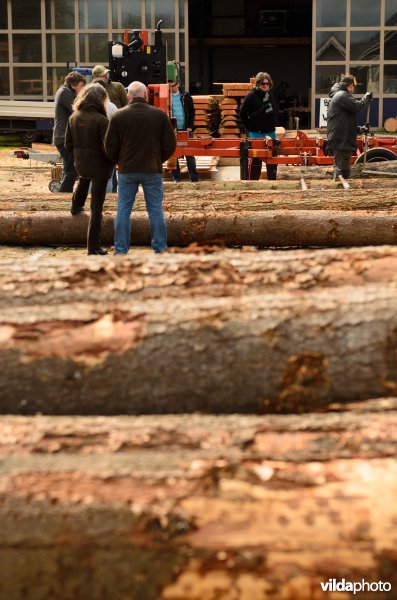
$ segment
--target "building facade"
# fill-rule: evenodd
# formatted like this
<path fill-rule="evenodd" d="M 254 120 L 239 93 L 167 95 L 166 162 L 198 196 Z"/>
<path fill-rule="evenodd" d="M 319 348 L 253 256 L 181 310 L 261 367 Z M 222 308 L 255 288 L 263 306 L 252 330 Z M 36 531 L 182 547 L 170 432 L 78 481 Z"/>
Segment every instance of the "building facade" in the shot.
<path fill-rule="evenodd" d="M 388 117 L 396 117 L 397 113 L 397 0 L 313 0 L 312 73 L 312 84 L 315 90 L 312 100 L 312 123 L 319 124 L 320 99 L 327 96 L 330 88 L 338 79 L 340 74 L 348 72 L 355 76 L 357 82 L 356 93 L 361 96 L 367 91 L 373 91 L 374 100 L 371 104 L 370 122 L 373 127 L 380 127 Z"/>
<path fill-rule="evenodd" d="M 357 96 L 370 89 L 375 96 L 371 108 L 371 126 L 381 128 L 386 118 L 397 115 L 397 0 L 0 0 L 0 99 L 52 100 L 67 71 L 67 65 L 89 67 L 99 63 L 108 64 L 108 40 L 122 40 L 124 29 L 143 29 L 153 33 L 159 19 L 163 19 L 163 38 L 167 46 L 168 59 L 175 59 L 181 63 L 184 83 L 196 93 L 221 93 L 219 82 L 246 81 L 259 70 L 269 70 L 277 86 L 283 85 L 289 102 L 286 109 L 290 117 L 295 106 L 300 108 L 304 126 L 319 126 L 321 99 L 327 96 L 331 86 L 345 72 L 351 72 L 357 79 Z"/>
<path fill-rule="evenodd" d="M 153 32 L 158 21 L 163 18 L 163 40 L 166 45 L 169 59 L 180 61 L 188 81 L 188 43 L 187 0 L 87 0 L 0 0 L 0 99 L 37 99 L 52 100 L 67 71 L 67 65 L 85 67 L 91 67 L 96 64 L 108 64 L 108 40 L 123 40 L 124 29 L 141 29 Z"/>

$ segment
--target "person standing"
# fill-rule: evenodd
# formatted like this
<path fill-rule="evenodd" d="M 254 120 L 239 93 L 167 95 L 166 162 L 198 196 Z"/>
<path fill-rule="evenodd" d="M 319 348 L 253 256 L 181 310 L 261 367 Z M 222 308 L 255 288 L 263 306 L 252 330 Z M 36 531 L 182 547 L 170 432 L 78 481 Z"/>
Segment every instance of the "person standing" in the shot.
<path fill-rule="evenodd" d="M 72 153 L 67 150 L 64 143 L 68 120 L 73 111 L 72 106 L 76 96 L 86 84 L 86 80 L 84 76 L 77 72 L 72 72 L 65 76 L 64 83 L 55 94 L 54 107 L 55 119 L 54 117 L 53 142 L 61 156 L 63 166 L 62 179 L 60 188 L 60 192 L 73 192 L 74 184 L 77 178 L 77 173 L 74 164 L 74 158 Z"/>
<path fill-rule="evenodd" d="M 109 74 L 110 70 L 102 65 L 96 65 L 92 70 L 92 77 L 94 78 L 103 80 L 107 88 L 107 91 L 111 102 L 115 104 L 117 108 L 122 108 L 128 104 L 128 100 L 126 91 L 122 83 L 118 82 L 114 82 L 110 81 Z"/>
<path fill-rule="evenodd" d="M 194 104 L 191 95 L 185 91 L 181 91 L 179 81 L 176 80 L 169 82 L 171 92 L 172 106 L 172 116 L 176 118 L 177 130 L 185 130 L 189 132 L 189 137 L 192 137 L 193 125 L 194 125 L 195 111 Z M 199 178 L 196 165 L 196 160 L 194 156 L 186 156 L 186 162 L 191 182 L 198 182 Z M 179 161 L 177 158 L 175 169 L 171 171 L 174 182 L 181 182 L 181 175 Z"/>
<path fill-rule="evenodd" d="M 110 70 L 102 65 L 96 65 L 92 70 L 92 74 L 93 80 L 100 80 L 106 87 L 111 104 L 115 105 L 117 109 L 124 107 L 128 104 L 127 92 L 121 82 L 112 82 L 109 77 Z M 116 194 L 118 185 L 117 173 L 117 169 L 115 168 L 112 175 L 112 192 Z"/>
<path fill-rule="evenodd" d="M 333 85 L 329 94 L 331 100 L 328 107 L 327 120 L 327 149 L 333 150 L 334 158 L 334 179 L 337 179 L 340 175 L 347 179 L 350 175 L 352 153 L 356 153 L 357 147 L 357 135 L 359 132 L 357 122 L 357 114 L 369 105 L 372 99 L 372 92 L 367 92 L 362 99 L 356 99 L 353 95 L 355 87 L 355 78 L 351 75 L 347 74 L 341 77 L 340 82 Z M 361 131 L 368 133 L 370 125 L 367 122 Z"/>
<path fill-rule="evenodd" d="M 273 141 L 276 147 L 281 143 L 277 140 L 276 129 L 276 119 L 275 102 L 271 90 L 273 83 L 271 76 L 265 72 L 259 72 L 256 76 L 253 90 L 245 97 L 240 110 L 240 118 L 246 130 L 249 139 L 262 139 L 269 136 Z M 248 180 L 259 180 L 263 161 L 259 158 L 249 158 L 248 165 Z M 277 165 L 268 164 L 267 167 L 268 179 L 276 179 L 277 171 Z"/>
<path fill-rule="evenodd" d="M 126 255 L 130 247 L 131 233 L 131 213 L 139 184 L 142 185 L 151 228 L 151 244 L 155 254 L 167 250 L 166 226 L 162 207 L 163 195 L 162 165 L 176 150 L 176 137 L 169 118 L 165 112 L 150 105 L 147 100 L 147 88 L 142 82 L 134 81 L 128 87 L 128 98 L 130 102 L 127 106 L 117 111 L 111 118 L 105 140 L 105 150 L 110 160 L 119 165 L 119 181 L 117 215 L 115 221 L 115 255 Z"/>
<path fill-rule="evenodd" d="M 106 187 L 114 166 L 105 154 L 104 139 L 108 124 L 106 109 L 108 100 L 107 92 L 100 84 L 90 84 L 83 89 L 77 97 L 73 106 L 73 114 L 69 119 L 65 139 L 65 145 L 69 152 L 74 154 L 76 168 L 79 175 L 78 185 L 73 195 L 71 210 L 72 215 L 78 215 L 83 209 L 91 183 L 91 207 L 87 238 L 87 254 L 92 255 L 104 255 L 108 252 L 100 247 L 100 237 L 103 206 L 106 194 Z"/>
<path fill-rule="evenodd" d="M 107 94 L 108 98 L 106 109 L 107 113 L 107 119 L 108 117 L 109 121 L 113 113 L 117 111 L 117 107 L 110 99 L 107 92 L 107 86 L 105 82 L 100 78 L 94 78 L 91 83 L 97 83 L 102 86 L 105 90 Z"/>

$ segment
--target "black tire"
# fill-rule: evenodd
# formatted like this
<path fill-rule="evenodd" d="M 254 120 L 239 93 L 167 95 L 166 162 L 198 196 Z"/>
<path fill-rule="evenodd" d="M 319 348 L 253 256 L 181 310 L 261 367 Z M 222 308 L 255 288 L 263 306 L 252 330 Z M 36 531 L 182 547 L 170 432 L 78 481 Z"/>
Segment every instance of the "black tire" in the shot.
<path fill-rule="evenodd" d="M 397 155 L 393 152 L 385 148 L 379 148 L 371 148 L 367 150 L 367 154 L 366 161 L 367 163 L 376 162 L 381 162 L 393 160 L 397 160 Z M 364 162 L 364 152 L 356 159 L 355 164 L 360 164 Z"/>
<path fill-rule="evenodd" d="M 54 179 L 50 181 L 48 185 L 49 189 L 52 193 L 59 193 L 60 191 L 61 181 L 56 179 Z"/>
<path fill-rule="evenodd" d="M 35 140 L 36 142 L 37 134 L 34 132 L 26 131 L 21 134 L 21 139 L 23 144 L 26 145 L 31 145 Z"/>

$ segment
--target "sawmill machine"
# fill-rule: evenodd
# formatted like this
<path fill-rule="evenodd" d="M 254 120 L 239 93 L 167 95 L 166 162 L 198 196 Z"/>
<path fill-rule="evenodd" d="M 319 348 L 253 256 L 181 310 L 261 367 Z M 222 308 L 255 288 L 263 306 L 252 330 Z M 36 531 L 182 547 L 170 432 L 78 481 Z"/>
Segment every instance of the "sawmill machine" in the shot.
<path fill-rule="evenodd" d="M 271 138 L 265 139 L 243 140 L 238 136 L 232 139 L 215 138 L 209 135 L 204 137 L 190 137 L 188 132 L 177 131 L 177 148 L 173 158 L 189 155 L 198 156 L 212 156 L 240 158 L 241 178 L 247 180 L 248 160 L 254 158 L 260 159 L 267 165 L 268 177 L 275 180 L 277 165 L 333 165 L 333 157 L 327 149 L 327 143 L 324 135 L 308 135 L 299 129 L 299 119 L 297 125 L 294 137 L 283 138 L 277 145 Z M 124 42 L 114 41 L 109 42 L 109 67 L 111 80 L 120 82 L 126 87 L 134 80 L 142 81 L 149 89 L 149 103 L 165 111 L 172 118 L 172 106 L 170 90 L 167 81 L 180 79 L 178 64 L 167 60 L 166 48 L 163 43 L 161 30 L 162 20 L 159 20 L 154 35 L 154 43 L 150 45 L 148 32 L 139 30 L 125 30 L 124 35 Z M 397 158 L 397 139 L 389 137 L 373 136 L 368 140 L 367 162 L 382 160 L 393 160 Z M 351 163 L 363 161 L 365 137 L 359 139 L 357 156 L 352 155 Z"/>
<path fill-rule="evenodd" d="M 167 81 L 180 78 L 179 67 L 175 61 L 167 61 L 166 47 L 163 43 L 161 27 L 163 21 L 161 19 L 157 24 L 154 34 L 154 44 L 149 44 L 149 32 L 136 29 L 124 31 L 124 41 L 109 41 L 109 75 L 111 80 L 121 82 L 126 88 L 133 81 L 140 81 L 148 87 L 149 93 L 149 101 L 152 105 L 162 109 L 171 116 L 169 87 Z"/>

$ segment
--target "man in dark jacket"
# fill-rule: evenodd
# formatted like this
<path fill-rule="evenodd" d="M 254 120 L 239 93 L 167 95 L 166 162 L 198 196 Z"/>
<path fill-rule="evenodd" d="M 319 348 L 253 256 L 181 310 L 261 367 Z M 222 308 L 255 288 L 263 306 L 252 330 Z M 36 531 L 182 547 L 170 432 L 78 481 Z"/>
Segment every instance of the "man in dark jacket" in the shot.
<path fill-rule="evenodd" d="M 180 84 L 179 80 L 169 81 L 171 93 L 172 107 L 172 116 L 176 118 L 177 126 L 177 130 L 189 131 L 189 137 L 191 137 L 194 125 L 195 111 L 194 104 L 191 96 L 188 92 L 180 90 Z M 199 182 L 199 177 L 197 171 L 195 156 L 186 156 L 186 164 L 188 169 L 190 180 L 193 182 Z M 177 182 L 181 181 L 181 175 L 179 161 L 177 158 L 176 165 L 176 169 L 172 170 L 172 176 L 174 181 Z"/>
<path fill-rule="evenodd" d="M 339 83 L 336 83 L 332 88 L 329 94 L 331 98 L 328 109 L 327 120 L 327 148 L 333 151 L 335 164 L 334 179 L 337 179 L 341 175 L 345 178 L 350 177 L 351 159 L 352 153 L 355 153 L 357 149 L 357 134 L 359 133 L 357 123 L 357 114 L 367 106 L 368 106 L 372 99 L 372 92 L 367 92 L 363 98 L 359 100 L 353 97 L 355 85 L 355 80 L 353 76 L 349 75 L 344 75 Z M 363 131 L 368 133 L 369 129 L 369 123 L 365 124 Z"/>
<path fill-rule="evenodd" d="M 273 83 L 269 73 L 263 72 L 259 72 L 255 78 L 255 84 L 253 90 L 246 95 L 240 110 L 240 118 L 247 132 L 248 138 L 257 139 L 262 139 L 266 137 L 270 137 L 275 145 L 281 143 L 277 140 L 276 129 L 276 121 L 275 102 L 271 90 Z M 249 158 L 248 165 L 248 173 L 243 177 L 251 180 L 260 178 L 262 163 L 260 158 Z M 272 165 L 268 164 L 267 169 L 268 179 L 276 179 L 277 169 L 277 165 Z"/>
<path fill-rule="evenodd" d="M 119 172 L 118 208 L 115 223 L 115 254 L 126 254 L 129 250 L 131 234 L 130 216 L 139 184 L 142 184 L 151 227 L 151 244 L 154 252 L 158 253 L 167 250 L 166 228 L 162 205 L 163 195 L 162 164 L 170 158 L 176 148 L 176 137 L 169 118 L 165 112 L 148 104 L 146 86 L 140 82 L 134 81 L 128 87 L 128 96 L 130 103 L 125 107 L 115 112 L 111 119 L 105 139 L 105 149 L 110 161 L 118 164 Z"/>
<path fill-rule="evenodd" d="M 74 184 L 77 178 L 77 172 L 74 165 L 74 155 L 65 148 L 65 135 L 69 118 L 72 113 L 72 106 L 78 92 L 85 86 L 86 80 L 82 74 L 76 72 L 72 72 L 65 76 L 64 84 L 60 87 L 56 93 L 54 103 L 54 110 L 55 114 L 53 136 L 53 142 L 61 156 L 63 165 L 62 181 L 60 188 L 60 192 L 72 192 Z"/>

